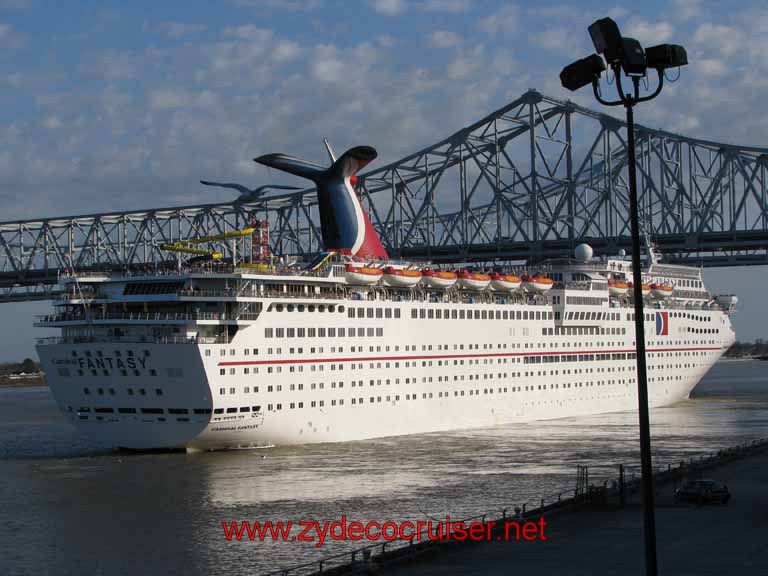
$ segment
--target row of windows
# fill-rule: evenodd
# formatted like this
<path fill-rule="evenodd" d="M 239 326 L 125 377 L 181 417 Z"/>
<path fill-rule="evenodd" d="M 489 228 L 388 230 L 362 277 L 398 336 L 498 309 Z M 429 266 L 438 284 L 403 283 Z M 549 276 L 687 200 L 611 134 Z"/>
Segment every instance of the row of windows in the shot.
<path fill-rule="evenodd" d="M 401 312 L 400 308 L 373 308 L 369 307 L 367 308 L 357 307 L 359 308 L 348 307 L 348 318 L 375 318 L 379 319 L 384 318 L 389 319 L 393 318 L 398 319 L 401 317 Z"/>
<path fill-rule="evenodd" d="M 600 297 L 578 296 L 566 296 L 566 304 L 575 305 L 582 305 L 601 306 L 607 303 L 609 299 Z"/>
<path fill-rule="evenodd" d="M 172 294 L 177 292 L 183 288 L 185 282 L 132 282 L 125 285 L 123 295 L 144 295 L 167 294 Z"/>
<path fill-rule="evenodd" d="M 556 384 L 534 386 L 498 387 L 495 392 L 493 387 L 480 389 L 454 390 L 452 395 L 454 399 L 458 397 L 487 395 L 507 393 L 527 392 L 553 390 L 567 390 L 587 387 L 615 385 L 627 385 L 635 381 L 628 379 L 615 379 L 605 381 Z M 374 396 L 368 397 L 368 404 L 386 402 L 396 402 L 401 400 L 401 395 Z M 421 393 L 421 400 L 451 398 L 451 391 L 425 392 Z M 325 407 L 325 400 L 313 400 L 306 402 L 308 408 Z M 366 403 L 366 397 L 351 397 L 350 405 L 361 406 Z M 300 401 L 287 403 L 287 409 L 301 409 L 305 408 L 305 402 Z M 283 403 L 268 403 L 266 411 L 278 411 L 283 409 Z M 329 400 L 329 406 L 344 406 L 345 398 Z M 419 393 L 403 395 L 405 401 L 416 401 L 419 397 Z"/>
<path fill-rule="evenodd" d="M 133 388 L 127 388 L 126 391 L 129 396 L 133 396 L 137 394 L 141 396 L 147 396 L 147 388 L 140 388 L 135 390 L 135 392 Z M 110 388 L 106 389 L 101 387 L 95 389 L 95 393 L 99 395 L 104 395 L 106 394 L 113 395 L 117 394 L 114 388 Z M 155 388 L 154 392 L 156 396 L 162 396 L 163 392 L 162 388 Z M 84 395 L 89 395 L 92 393 L 90 387 L 86 387 L 82 389 Z"/>
<path fill-rule="evenodd" d="M 106 413 L 133 414 L 137 413 L 154 415 L 166 413 L 164 408 L 148 408 L 120 407 L 116 410 L 111 407 L 96 407 L 92 409 L 89 407 L 81 407 L 77 409 L 78 414 L 83 413 Z M 185 415 L 191 412 L 197 415 L 211 414 L 211 408 L 197 408 L 192 410 L 185 408 L 168 408 L 166 412 L 172 415 Z M 72 411 L 70 406 L 68 411 Z"/>
<path fill-rule="evenodd" d="M 379 327 L 375 328 L 371 327 L 365 328 L 359 327 L 356 329 L 352 327 L 348 328 L 341 327 L 339 328 L 288 328 L 279 327 L 277 328 L 265 328 L 264 338 L 302 338 L 327 337 L 338 337 L 342 338 L 347 337 L 384 337 L 383 328 Z"/>
<path fill-rule="evenodd" d="M 276 312 L 292 312 L 296 311 L 301 313 L 306 311 L 312 313 L 316 311 L 320 313 L 327 312 L 325 311 L 332 313 L 337 311 L 342 314 L 345 310 L 345 308 L 342 304 L 337 306 L 332 304 L 327 306 L 323 304 L 316 305 L 314 304 L 296 304 L 290 303 L 288 304 L 278 303 L 273 305 Z"/>

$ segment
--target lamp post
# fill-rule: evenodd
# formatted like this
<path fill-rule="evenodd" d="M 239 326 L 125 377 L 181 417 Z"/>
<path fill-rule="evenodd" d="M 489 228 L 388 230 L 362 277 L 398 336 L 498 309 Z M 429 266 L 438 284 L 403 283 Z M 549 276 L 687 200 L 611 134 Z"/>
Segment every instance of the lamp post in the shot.
<path fill-rule="evenodd" d="M 633 281 L 634 313 L 636 348 L 638 403 L 641 457 L 641 489 L 643 497 L 645 564 L 647 576 L 656 576 L 658 572 L 656 546 L 653 479 L 648 399 L 645 337 L 637 189 L 633 108 L 639 103 L 652 100 L 662 91 L 665 69 L 688 64 L 686 50 L 678 45 L 660 45 L 644 50 L 637 40 L 621 36 L 617 25 L 611 18 L 604 18 L 589 25 L 589 32 L 597 53 L 565 66 L 560 75 L 562 86 L 573 91 L 591 84 L 596 98 L 601 104 L 608 106 L 624 106 L 626 113 Z M 602 73 L 607 69 L 606 64 L 614 72 L 619 100 L 607 101 L 601 94 L 599 80 Z M 650 95 L 640 96 L 640 80 L 646 77 L 648 68 L 657 70 L 658 82 L 656 89 Z M 622 84 L 623 75 L 631 80 L 632 90 L 625 93 Z"/>

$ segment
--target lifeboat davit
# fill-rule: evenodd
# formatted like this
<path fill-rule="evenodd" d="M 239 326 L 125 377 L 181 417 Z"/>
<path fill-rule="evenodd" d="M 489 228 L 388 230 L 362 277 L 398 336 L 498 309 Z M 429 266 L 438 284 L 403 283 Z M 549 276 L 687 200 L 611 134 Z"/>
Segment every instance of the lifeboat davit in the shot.
<path fill-rule="evenodd" d="M 454 285 L 457 281 L 457 274 L 449 271 L 436 271 L 426 268 L 421 271 L 421 275 L 423 284 L 430 288 L 441 289 L 447 289 Z"/>
<path fill-rule="evenodd" d="M 345 278 L 347 283 L 353 285 L 372 285 L 377 283 L 383 276 L 383 270 L 376 268 L 371 268 L 363 266 L 356 266 L 351 264 L 347 264 L 345 270 Z"/>
<path fill-rule="evenodd" d="M 494 272 L 490 275 L 491 279 L 491 287 L 497 291 L 515 291 L 519 289 L 522 282 L 521 278 L 513 275 L 507 275 Z"/>
<path fill-rule="evenodd" d="M 650 287 L 652 296 L 656 298 L 662 299 L 670 297 L 674 291 L 674 287 L 670 285 L 656 284 L 651 284 Z"/>
<path fill-rule="evenodd" d="M 615 280 L 608 281 L 608 287 L 609 295 L 613 297 L 621 297 L 627 294 L 630 286 L 627 282 Z"/>
<path fill-rule="evenodd" d="M 554 282 L 551 278 L 540 276 L 522 276 L 522 286 L 526 291 L 534 293 L 545 293 L 553 287 Z"/>
<path fill-rule="evenodd" d="M 463 270 L 458 273 L 458 281 L 460 288 L 467 290 L 480 291 L 485 289 L 491 283 L 491 276 L 487 274 L 468 272 L 470 271 Z"/>
<path fill-rule="evenodd" d="M 649 296 L 651 293 L 651 289 L 650 285 L 644 283 L 641 285 L 642 295 L 644 298 Z M 629 281 L 628 285 L 629 289 L 633 291 L 633 283 Z"/>
<path fill-rule="evenodd" d="M 400 269 L 389 266 L 383 270 L 383 275 L 384 281 L 388 286 L 397 287 L 404 287 L 408 288 L 416 286 L 422 278 L 422 274 L 419 270 Z"/>

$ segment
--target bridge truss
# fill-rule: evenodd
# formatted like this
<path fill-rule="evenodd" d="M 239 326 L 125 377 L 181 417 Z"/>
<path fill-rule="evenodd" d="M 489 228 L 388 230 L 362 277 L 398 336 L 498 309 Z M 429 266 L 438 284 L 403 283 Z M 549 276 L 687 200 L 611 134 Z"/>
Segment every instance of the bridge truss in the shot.
<path fill-rule="evenodd" d="M 629 212 L 625 125 L 616 118 L 530 91 L 506 106 L 437 143 L 400 160 L 361 175 L 357 189 L 390 255 L 441 262 L 504 262 L 565 256 L 580 242 L 589 242 L 599 255 L 629 248 Z M 297 256 L 312 254 L 322 248 L 314 188 L 297 193 L 272 196 L 250 203 L 236 202 L 6 222 L 0 223 L 0 301 L 48 299 L 61 271 L 150 268 L 173 259 L 159 245 L 185 239 L 219 234 L 248 226 L 254 218 L 269 218 L 273 253 Z M 638 125 L 636 137 L 640 210 L 644 228 L 668 261 L 714 266 L 768 265 L 768 149 L 732 145 L 694 139 Z"/>

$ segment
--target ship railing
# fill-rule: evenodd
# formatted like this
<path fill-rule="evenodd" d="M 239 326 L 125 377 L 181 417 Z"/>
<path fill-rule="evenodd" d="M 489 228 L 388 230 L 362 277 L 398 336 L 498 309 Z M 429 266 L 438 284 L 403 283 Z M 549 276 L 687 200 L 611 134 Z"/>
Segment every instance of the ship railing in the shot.
<path fill-rule="evenodd" d="M 215 312 L 179 313 L 147 312 L 131 312 L 133 313 L 113 314 L 108 313 L 104 314 L 94 313 L 89 315 L 83 314 L 63 314 L 41 315 L 35 317 L 36 323 L 41 324 L 58 323 L 72 321 L 108 321 L 112 320 L 123 321 L 185 321 L 208 320 L 227 320 L 236 318 L 228 318 L 226 314 Z M 258 316 L 253 313 L 246 316 Z"/>
<path fill-rule="evenodd" d="M 224 337 L 208 337 L 196 336 L 192 337 L 176 335 L 172 336 L 112 336 L 101 335 L 97 336 L 83 336 L 49 337 L 35 339 L 38 345 L 73 344 L 96 343 L 134 343 L 157 344 L 225 344 L 229 343 L 229 339 Z"/>

